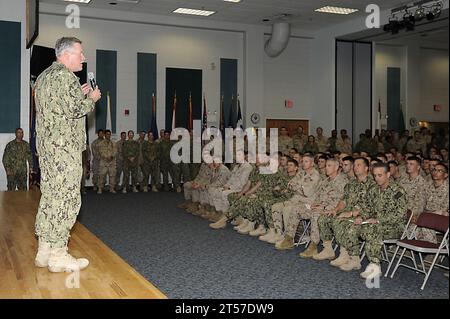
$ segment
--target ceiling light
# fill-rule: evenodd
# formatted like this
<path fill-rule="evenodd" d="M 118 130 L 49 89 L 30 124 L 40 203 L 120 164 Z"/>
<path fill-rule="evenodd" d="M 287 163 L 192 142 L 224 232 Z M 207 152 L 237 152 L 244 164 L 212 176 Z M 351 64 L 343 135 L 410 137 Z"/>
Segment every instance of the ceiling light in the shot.
<path fill-rule="evenodd" d="M 423 7 L 419 7 L 415 12 L 415 20 L 418 21 L 422 20 L 425 16 L 425 11 Z"/>
<path fill-rule="evenodd" d="M 327 13 L 336 14 L 350 14 L 358 11 L 358 9 L 344 8 L 342 7 L 327 6 L 314 10 L 317 12 Z"/>
<path fill-rule="evenodd" d="M 240 0 L 224 0 L 222 1 L 229 2 L 238 3 L 242 1 Z"/>
<path fill-rule="evenodd" d="M 186 14 L 191 15 L 208 16 L 212 15 L 216 13 L 215 11 L 202 10 L 185 8 L 179 8 L 175 10 L 174 9 L 173 13 Z"/>
<path fill-rule="evenodd" d="M 86 4 L 90 3 L 91 0 L 64 0 L 64 1 L 69 2 L 84 3 Z"/>

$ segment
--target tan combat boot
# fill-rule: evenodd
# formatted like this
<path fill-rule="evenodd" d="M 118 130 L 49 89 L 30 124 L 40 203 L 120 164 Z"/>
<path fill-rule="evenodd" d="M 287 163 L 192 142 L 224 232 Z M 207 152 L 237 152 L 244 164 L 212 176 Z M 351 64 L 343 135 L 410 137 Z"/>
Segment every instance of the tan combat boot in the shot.
<path fill-rule="evenodd" d="M 144 186 L 143 188 L 143 192 L 146 193 L 148 192 L 148 186 Z"/>
<path fill-rule="evenodd" d="M 152 186 L 152 192 L 159 192 L 156 186 Z"/>
<path fill-rule="evenodd" d="M 312 259 L 313 258 L 315 260 L 319 260 L 334 259 L 335 257 L 335 253 L 332 247 L 332 242 L 330 241 L 326 241 L 324 242 L 323 243 L 324 248 L 320 253 L 313 255 Z"/>
<path fill-rule="evenodd" d="M 223 214 L 221 218 L 216 222 L 209 225 L 211 228 L 216 229 L 221 229 L 226 227 L 227 219 L 226 215 Z"/>
<path fill-rule="evenodd" d="M 339 257 L 335 259 L 330 262 L 330 265 L 337 267 L 339 267 L 343 265 L 348 262 L 349 258 L 348 252 L 347 252 L 345 248 L 341 246 L 340 249 L 340 253 Z"/>
<path fill-rule="evenodd" d="M 38 267 L 48 267 L 48 262 L 51 252 L 50 244 L 47 243 L 40 240 L 39 239 L 38 247 L 38 251 L 35 260 L 35 265 Z"/>
<path fill-rule="evenodd" d="M 249 235 L 253 237 L 261 236 L 266 234 L 267 232 L 266 228 L 261 224 L 254 230 L 249 232 Z"/>
<path fill-rule="evenodd" d="M 66 247 L 62 248 L 55 248 L 51 249 L 51 252 L 48 264 L 48 270 L 51 272 L 70 272 L 79 271 L 85 268 L 89 265 L 89 261 L 84 258 L 75 258 L 69 254 Z"/>
<path fill-rule="evenodd" d="M 284 240 L 280 242 L 277 242 L 275 246 L 277 248 L 275 249 L 281 250 L 292 249 L 294 246 L 293 238 L 291 236 L 287 235 L 284 238 Z"/>
<path fill-rule="evenodd" d="M 138 191 L 136 186 L 133 186 L 133 191 L 134 193 L 138 193 L 140 191 Z"/>
<path fill-rule="evenodd" d="M 239 234 L 248 234 L 252 231 L 253 231 L 255 226 L 255 222 L 252 222 L 250 221 L 248 222 L 246 227 L 242 228 L 239 230 L 238 231 Z"/>
<path fill-rule="evenodd" d="M 346 271 L 358 270 L 361 269 L 360 259 L 359 256 L 349 256 L 349 260 L 344 264 L 339 267 L 341 270 Z"/>
<path fill-rule="evenodd" d="M 365 271 L 360 274 L 361 277 L 367 279 L 371 279 L 381 275 L 382 274 L 380 265 L 373 263 L 368 263 L 370 264 L 366 267 Z"/>
<path fill-rule="evenodd" d="M 276 243 L 281 241 L 284 240 L 284 236 L 282 235 L 281 231 L 277 231 L 277 229 L 275 229 L 275 235 L 266 241 L 271 244 L 276 244 Z"/>
<path fill-rule="evenodd" d="M 276 235 L 275 230 L 274 228 L 269 228 L 268 232 L 264 235 L 259 236 L 259 238 L 258 239 L 265 242 L 269 242 L 269 240 L 270 240 Z"/>
<path fill-rule="evenodd" d="M 233 227 L 234 230 L 239 231 L 241 229 L 246 227 L 249 221 L 247 219 L 243 218 L 243 221 L 237 226 Z"/>
<path fill-rule="evenodd" d="M 238 217 L 231 222 L 231 223 L 233 226 L 237 226 L 241 224 L 243 222 L 243 218 L 240 216 L 238 216 Z"/>
<path fill-rule="evenodd" d="M 308 248 L 306 250 L 299 254 L 300 257 L 305 258 L 310 258 L 317 254 L 317 244 L 312 241 L 309 244 Z"/>

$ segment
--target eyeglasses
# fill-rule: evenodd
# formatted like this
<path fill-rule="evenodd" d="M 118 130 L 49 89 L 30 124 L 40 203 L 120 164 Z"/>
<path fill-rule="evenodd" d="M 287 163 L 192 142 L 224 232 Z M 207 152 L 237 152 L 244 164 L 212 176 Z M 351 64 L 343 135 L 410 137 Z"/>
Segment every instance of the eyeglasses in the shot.
<path fill-rule="evenodd" d="M 445 173 L 447 172 L 443 169 L 432 169 L 431 171 L 434 172 Z"/>

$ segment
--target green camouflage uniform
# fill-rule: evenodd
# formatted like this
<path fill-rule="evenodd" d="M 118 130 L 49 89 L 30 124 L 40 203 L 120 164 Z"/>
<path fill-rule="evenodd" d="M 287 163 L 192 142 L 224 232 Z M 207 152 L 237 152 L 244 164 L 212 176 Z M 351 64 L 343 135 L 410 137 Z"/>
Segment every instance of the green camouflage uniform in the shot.
<path fill-rule="evenodd" d="M 360 212 L 363 221 L 371 218 L 375 218 L 380 222 L 376 224 L 371 224 L 355 225 L 349 219 L 346 226 L 347 231 L 341 239 L 340 243 L 342 247 L 346 248 L 350 256 L 359 256 L 360 239 L 365 240 L 365 251 L 369 262 L 379 264 L 384 239 L 392 239 L 399 238 L 403 231 L 406 223 L 407 197 L 405 190 L 396 183 L 389 182 L 387 189 L 383 192 L 378 185 L 370 188 L 366 197 L 367 202 Z"/>
<path fill-rule="evenodd" d="M 149 177 L 151 177 L 151 183 L 152 187 L 158 187 L 160 184 L 160 179 L 159 156 L 159 146 L 160 144 L 153 141 L 147 141 L 149 140 L 143 142 L 142 148 L 143 162 L 143 185 L 144 187 L 148 185 Z"/>
<path fill-rule="evenodd" d="M 67 246 L 70 231 L 76 220 L 81 204 L 80 184 L 82 175 L 82 151 L 86 148 L 85 115 L 94 109 L 95 105 L 93 99 L 84 97 L 78 78 L 62 64 L 55 62 L 40 75 L 36 83 L 36 120 L 37 150 L 40 159 L 41 179 L 41 197 L 38 212 L 36 218 L 36 233 L 40 241 L 48 243 L 54 248 L 63 248 Z"/>
<path fill-rule="evenodd" d="M 126 140 L 123 145 L 122 149 L 123 159 L 123 166 L 124 174 L 123 183 L 123 187 L 126 188 L 129 184 L 130 172 L 131 174 L 131 183 L 133 187 L 136 187 L 138 180 L 139 155 L 139 143 L 135 140 Z M 134 157 L 133 161 L 130 160 L 130 157 Z"/>
<path fill-rule="evenodd" d="M 160 168 L 163 178 L 164 190 L 169 191 L 168 180 L 169 173 L 172 180 L 173 187 L 176 189 L 180 186 L 180 174 L 179 167 L 171 161 L 170 157 L 170 153 L 172 146 L 177 142 L 175 141 L 168 140 L 163 140 L 159 143 L 160 147 Z"/>
<path fill-rule="evenodd" d="M 27 191 L 27 161 L 30 166 L 30 172 L 33 168 L 33 165 L 30 146 L 26 141 L 19 141 L 13 140 L 7 144 L 5 149 L 2 160 L 6 171 L 10 173 L 10 175 L 7 175 L 7 191 L 15 191 L 17 186 L 17 190 L 23 191 Z"/>
<path fill-rule="evenodd" d="M 353 211 L 362 209 L 367 201 L 368 190 L 376 186 L 376 184 L 371 175 L 368 175 L 365 181 L 360 182 L 359 180 L 353 179 L 345 186 L 343 195 L 341 199 L 346 204 L 345 208 L 336 215 L 336 217 L 327 216 L 323 215 L 319 217 L 318 221 L 320 237 L 323 241 L 331 241 L 334 235 L 338 244 L 340 244 L 342 236 L 346 233 L 348 224 L 348 219 L 339 219 L 335 218 L 341 213 Z"/>
<path fill-rule="evenodd" d="M 297 174 L 291 177 L 287 174 L 286 170 L 279 170 L 279 172 L 272 177 L 278 182 L 273 182 L 277 184 L 271 188 L 267 189 L 267 194 L 265 202 L 263 203 L 264 207 L 265 221 L 269 228 L 274 228 L 274 223 L 273 219 L 272 208 L 275 204 L 285 202 L 294 196 L 295 192 L 292 187 L 291 181 L 296 178 Z"/>
<path fill-rule="evenodd" d="M 107 174 L 109 177 L 109 186 L 110 190 L 114 190 L 116 183 L 116 163 L 115 158 L 116 154 L 116 150 L 114 142 L 105 138 L 104 140 L 100 142 L 98 146 L 98 150 L 100 155 L 100 174 L 98 187 L 101 189 L 104 188 Z"/>

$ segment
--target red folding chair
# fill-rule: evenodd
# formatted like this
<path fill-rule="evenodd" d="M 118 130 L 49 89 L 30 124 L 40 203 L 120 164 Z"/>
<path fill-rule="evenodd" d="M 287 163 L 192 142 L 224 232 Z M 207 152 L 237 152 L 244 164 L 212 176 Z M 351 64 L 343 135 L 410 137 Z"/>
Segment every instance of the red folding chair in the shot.
<path fill-rule="evenodd" d="M 414 233 L 418 227 L 431 229 L 443 234 L 442 239 L 438 244 L 426 241 L 414 239 L 405 238 L 397 241 L 397 248 L 394 254 L 393 261 L 399 249 L 403 248 L 399 259 L 391 275 L 392 279 L 399 266 L 403 266 L 418 272 L 425 274 L 425 278 L 421 288 L 423 290 L 432 271 L 435 266 L 449 270 L 448 266 L 438 263 L 436 263 L 440 254 L 449 257 L 449 217 L 432 213 L 421 213 L 419 216 L 414 229 Z M 413 260 L 414 267 L 410 266 L 411 265 L 401 263 L 401 262 L 407 249 L 411 252 L 411 257 L 407 257 Z M 422 254 L 433 254 L 434 257 L 428 269 L 426 267 Z M 420 260 L 420 267 L 417 266 L 415 259 L 414 252 L 418 253 Z"/>

